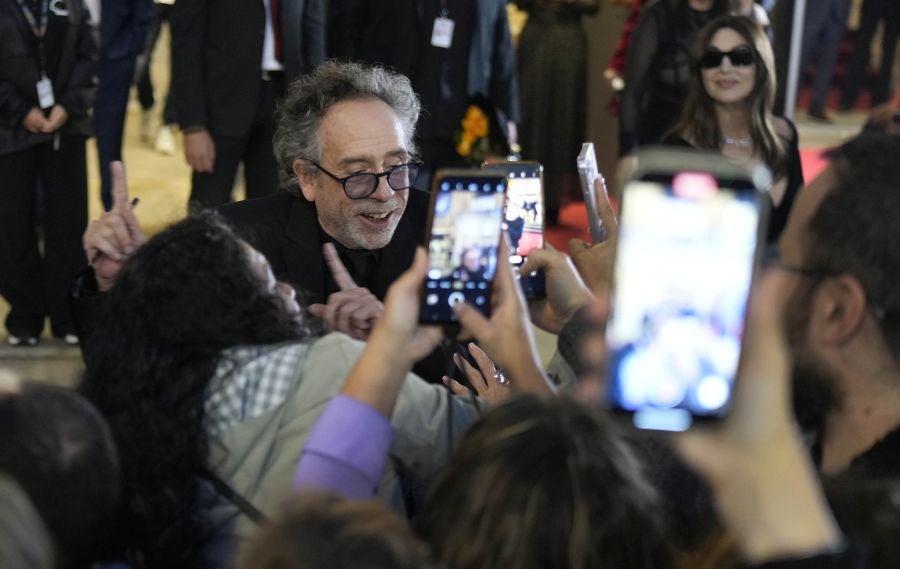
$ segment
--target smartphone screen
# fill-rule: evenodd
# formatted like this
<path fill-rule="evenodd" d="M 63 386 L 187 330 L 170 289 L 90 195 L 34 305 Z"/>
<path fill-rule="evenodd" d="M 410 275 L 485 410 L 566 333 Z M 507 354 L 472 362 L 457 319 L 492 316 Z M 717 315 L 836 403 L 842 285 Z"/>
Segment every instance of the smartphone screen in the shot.
<path fill-rule="evenodd" d="M 469 302 L 484 313 L 488 314 L 492 283 L 496 273 L 507 178 L 500 174 L 464 170 L 438 172 L 432 191 L 431 229 L 428 243 L 429 263 L 420 318 L 423 323 L 453 323 L 457 320 L 451 306 L 462 301 Z"/>
<path fill-rule="evenodd" d="M 498 162 L 484 165 L 484 169 L 506 173 L 508 180 L 506 194 L 503 228 L 506 232 L 510 243 L 510 262 L 520 279 L 520 283 L 527 299 L 542 298 L 546 295 L 543 274 L 518 275 L 518 270 L 532 250 L 543 247 L 544 243 L 544 211 L 542 165 L 536 162 Z"/>
<path fill-rule="evenodd" d="M 687 171 L 674 174 L 646 175 L 626 185 L 621 206 L 618 247 L 613 278 L 613 313 L 607 325 L 608 367 L 607 381 L 608 399 L 613 409 L 631 414 L 637 428 L 679 431 L 689 428 L 696 420 L 723 418 L 729 407 L 739 360 L 746 308 L 757 255 L 762 203 L 751 180 L 721 180 L 708 173 Z"/>

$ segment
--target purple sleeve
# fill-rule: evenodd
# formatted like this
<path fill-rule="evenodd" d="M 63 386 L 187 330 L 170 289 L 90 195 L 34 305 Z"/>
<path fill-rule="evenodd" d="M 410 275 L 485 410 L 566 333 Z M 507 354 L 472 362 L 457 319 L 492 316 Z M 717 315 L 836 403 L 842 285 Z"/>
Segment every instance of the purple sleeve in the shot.
<path fill-rule="evenodd" d="M 393 429 L 388 419 L 370 406 L 351 397 L 339 395 L 331 400 L 315 424 L 302 452 L 294 478 L 294 490 L 317 488 L 333 491 L 348 498 L 367 499 L 374 496 L 384 468 L 393 436 Z"/>

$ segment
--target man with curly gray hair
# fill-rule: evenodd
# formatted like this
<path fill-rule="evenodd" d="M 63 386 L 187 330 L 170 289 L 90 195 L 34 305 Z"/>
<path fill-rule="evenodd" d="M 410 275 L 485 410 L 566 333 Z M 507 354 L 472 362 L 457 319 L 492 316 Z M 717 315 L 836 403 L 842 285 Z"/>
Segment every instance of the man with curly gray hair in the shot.
<path fill-rule="evenodd" d="M 343 331 L 356 338 L 365 339 L 382 310 L 381 302 L 391 282 L 411 265 L 415 248 L 424 235 L 428 194 L 411 189 L 421 164 L 414 156 L 414 132 L 421 106 L 408 78 L 382 68 L 330 60 L 291 85 L 277 112 L 274 146 L 282 192 L 269 197 L 226 205 L 221 211 L 240 233 L 269 259 L 277 278 L 292 283 L 315 315 L 330 329 Z M 437 381 L 444 370 L 434 369 L 430 375 Z"/>

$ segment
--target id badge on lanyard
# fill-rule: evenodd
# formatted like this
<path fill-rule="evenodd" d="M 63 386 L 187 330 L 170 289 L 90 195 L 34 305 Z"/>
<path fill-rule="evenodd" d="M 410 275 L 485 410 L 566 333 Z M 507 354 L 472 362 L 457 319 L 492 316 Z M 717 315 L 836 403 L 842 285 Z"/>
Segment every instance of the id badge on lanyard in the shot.
<path fill-rule="evenodd" d="M 47 29 L 49 14 L 49 6 L 50 0 L 42 0 L 41 5 L 40 22 L 36 19 L 33 13 L 23 0 L 17 0 L 17 4 L 31 29 L 37 39 L 38 54 L 41 78 L 36 82 L 35 87 L 39 105 L 41 109 L 47 109 L 55 106 L 55 99 L 52 82 L 46 75 L 46 59 L 44 41 Z"/>
<path fill-rule="evenodd" d="M 36 88 L 40 109 L 47 109 L 53 107 L 55 104 L 55 97 L 54 97 L 52 81 L 44 75 L 36 84 Z"/>
<path fill-rule="evenodd" d="M 444 6 L 439 17 L 435 18 L 433 28 L 431 39 L 431 46 L 447 49 L 452 46 L 452 42 L 455 23 L 452 19 L 448 18 L 448 10 Z M 442 0 L 442 6 L 445 4 Z"/>

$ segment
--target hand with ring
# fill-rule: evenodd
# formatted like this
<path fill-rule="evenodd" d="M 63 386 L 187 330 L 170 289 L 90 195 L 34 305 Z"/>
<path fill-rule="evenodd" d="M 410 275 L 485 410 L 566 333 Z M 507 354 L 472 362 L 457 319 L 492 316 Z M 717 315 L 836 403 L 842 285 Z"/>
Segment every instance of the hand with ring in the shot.
<path fill-rule="evenodd" d="M 464 372 L 469 383 L 475 390 L 478 396 L 491 403 L 497 403 L 509 397 L 511 392 L 509 388 L 510 382 L 501 369 L 496 367 L 484 351 L 474 343 L 468 343 L 467 350 L 477 364 L 477 368 L 458 354 L 453 354 L 454 362 L 458 368 Z M 443 380 L 445 384 L 454 394 L 462 396 L 470 396 L 470 390 L 453 378 L 445 376 Z"/>

